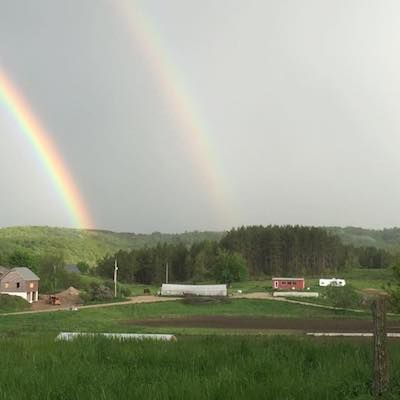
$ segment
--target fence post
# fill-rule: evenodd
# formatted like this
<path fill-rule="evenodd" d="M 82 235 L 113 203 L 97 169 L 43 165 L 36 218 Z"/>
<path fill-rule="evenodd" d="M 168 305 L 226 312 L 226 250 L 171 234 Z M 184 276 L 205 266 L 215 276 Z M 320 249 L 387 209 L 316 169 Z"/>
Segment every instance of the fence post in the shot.
<path fill-rule="evenodd" d="M 387 350 L 386 320 L 386 303 L 384 297 L 379 297 L 373 301 L 372 306 L 374 337 L 374 356 L 373 379 L 373 385 L 372 390 L 375 397 L 381 396 L 388 388 L 389 380 Z"/>

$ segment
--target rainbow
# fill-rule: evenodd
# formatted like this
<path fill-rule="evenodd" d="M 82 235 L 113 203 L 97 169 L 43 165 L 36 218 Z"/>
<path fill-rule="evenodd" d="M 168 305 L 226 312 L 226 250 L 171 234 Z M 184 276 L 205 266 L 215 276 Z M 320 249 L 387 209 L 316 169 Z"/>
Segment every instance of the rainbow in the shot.
<path fill-rule="evenodd" d="M 32 111 L 0 66 L 0 101 L 8 111 L 18 125 L 21 131 L 36 153 L 62 200 L 74 225 L 79 228 L 90 228 L 93 226 L 91 218 L 75 183 L 60 155 L 52 141 L 49 134 L 45 131 Z"/>
<path fill-rule="evenodd" d="M 175 65 L 173 64 L 159 33 L 148 16 L 139 9 L 139 2 L 130 2 L 126 0 L 113 2 L 116 6 L 116 10 L 121 19 L 125 19 L 128 29 L 141 49 L 141 51 L 152 70 L 153 74 L 172 109 L 173 115 L 181 133 L 184 142 L 190 151 L 192 160 L 200 174 L 201 179 L 209 192 L 213 202 L 217 205 L 221 222 L 228 223 L 232 221 L 233 209 L 227 198 L 232 198 L 226 185 L 226 180 L 223 175 L 221 165 L 219 165 L 211 130 L 197 111 L 192 98 L 185 87 Z"/>

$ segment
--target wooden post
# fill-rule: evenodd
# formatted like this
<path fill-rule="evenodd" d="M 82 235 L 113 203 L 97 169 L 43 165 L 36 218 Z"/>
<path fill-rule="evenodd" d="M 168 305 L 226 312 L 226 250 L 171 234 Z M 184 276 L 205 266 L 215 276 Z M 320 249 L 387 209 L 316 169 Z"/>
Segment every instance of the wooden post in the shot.
<path fill-rule="evenodd" d="M 374 331 L 374 358 L 373 381 L 373 385 L 372 389 L 375 397 L 379 397 L 388 390 L 389 378 L 388 369 L 387 346 L 386 323 L 386 306 L 384 297 L 380 297 L 372 302 L 373 325 Z"/>

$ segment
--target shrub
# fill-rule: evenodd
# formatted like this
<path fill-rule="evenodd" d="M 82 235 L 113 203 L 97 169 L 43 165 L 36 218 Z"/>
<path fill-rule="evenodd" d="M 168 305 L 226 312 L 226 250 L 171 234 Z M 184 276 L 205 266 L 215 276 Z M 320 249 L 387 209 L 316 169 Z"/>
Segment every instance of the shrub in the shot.
<path fill-rule="evenodd" d="M 343 287 L 338 287 L 330 286 L 326 288 L 325 293 L 327 299 L 331 302 L 334 307 L 342 308 L 357 307 L 360 305 L 362 299 L 359 293 L 350 285 L 347 285 Z"/>
<path fill-rule="evenodd" d="M 109 300 L 113 298 L 113 294 L 111 290 L 111 289 L 104 285 L 100 284 L 96 282 L 91 282 L 87 291 L 82 293 L 81 298 L 82 298 L 84 302 L 99 301 Z"/>

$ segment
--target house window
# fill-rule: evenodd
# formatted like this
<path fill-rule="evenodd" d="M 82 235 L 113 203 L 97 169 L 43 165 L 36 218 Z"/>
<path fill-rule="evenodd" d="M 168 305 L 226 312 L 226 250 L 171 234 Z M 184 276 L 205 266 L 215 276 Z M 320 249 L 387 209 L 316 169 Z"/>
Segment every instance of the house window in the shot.
<path fill-rule="evenodd" d="M 32 281 L 29 285 L 30 288 L 34 288 L 34 284 Z"/>
<path fill-rule="evenodd" d="M 5 283 L 5 288 L 9 288 L 9 283 Z"/>
<path fill-rule="evenodd" d="M 18 288 L 20 288 L 20 283 L 18 281 L 16 284 L 17 289 Z"/>

